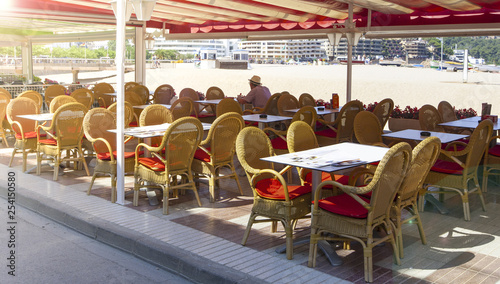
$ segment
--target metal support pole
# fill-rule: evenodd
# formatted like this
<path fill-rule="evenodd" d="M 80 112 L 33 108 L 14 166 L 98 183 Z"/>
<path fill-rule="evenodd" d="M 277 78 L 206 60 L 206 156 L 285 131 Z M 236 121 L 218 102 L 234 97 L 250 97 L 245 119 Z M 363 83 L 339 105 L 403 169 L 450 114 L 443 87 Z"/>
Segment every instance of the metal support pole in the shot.
<path fill-rule="evenodd" d="M 117 151 L 117 199 L 116 203 L 123 205 L 124 203 L 124 126 L 124 88 L 125 58 L 125 16 L 126 0 L 117 0 L 116 27 L 116 57 L 115 59 L 117 75 L 117 84 L 116 88 L 117 96 L 117 131 L 116 135 Z"/>

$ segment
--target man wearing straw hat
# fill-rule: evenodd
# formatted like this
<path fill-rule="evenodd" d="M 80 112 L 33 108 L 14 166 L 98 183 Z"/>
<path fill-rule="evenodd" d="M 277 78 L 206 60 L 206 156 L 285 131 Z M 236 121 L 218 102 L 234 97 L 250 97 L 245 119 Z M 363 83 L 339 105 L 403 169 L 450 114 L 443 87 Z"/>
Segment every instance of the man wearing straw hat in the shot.
<path fill-rule="evenodd" d="M 254 75 L 249 81 L 251 91 L 244 97 L 238 95 L 238 102 L 242 104 L 251 103 L 254 107 L 258 107 L 263 108 L 266 104 L 268 100 L 271 96 L 271 93 L 267 87 L 262 86 L 261 79 L 259 76 Z"/>

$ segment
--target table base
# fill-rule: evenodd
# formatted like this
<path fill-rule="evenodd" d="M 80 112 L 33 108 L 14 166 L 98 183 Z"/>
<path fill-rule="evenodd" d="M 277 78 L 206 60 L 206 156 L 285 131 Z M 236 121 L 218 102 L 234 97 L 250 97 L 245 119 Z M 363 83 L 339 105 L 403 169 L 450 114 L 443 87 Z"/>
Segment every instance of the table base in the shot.
<path fill-rule="evenodd" d="M 429 202 L 430 203 L 438 210 L 440 214 L 449 214 L 449 210 L 445 208 L 443 204 L 433 196 L 429 194 L 426 194 L 425 197 L 425 201 Z"/>
<path fill-rule="evenodd" d="M 343 264 L 343 260 L 342 259 L 336 252 L 332 247 L 332 246 L 328 241 L 324 240 L 319 240 L 318 243 L 318 247 L 325 255 L 332 266 L 339 266 Z M 310 237 L 302 237 L 304 238 L 299 238 L 295 240 L 294 240 L 293 244 L 294 246 L 303 244 L 307 244 L 310 243 Z M 282 245 L 275 249 L 276 254 L 277 253 L 282 254 L 286 252 L 286 245 Z"/>

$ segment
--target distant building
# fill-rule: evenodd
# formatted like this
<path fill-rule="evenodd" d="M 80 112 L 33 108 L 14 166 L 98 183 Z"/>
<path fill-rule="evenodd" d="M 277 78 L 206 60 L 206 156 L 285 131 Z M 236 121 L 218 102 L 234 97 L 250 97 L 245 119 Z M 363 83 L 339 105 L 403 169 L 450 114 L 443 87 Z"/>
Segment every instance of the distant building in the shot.
<path fill-rule="evenodd" d="M 230 45 L 228 40 L 166 40 L 162 38 L 155 38 L 154 46 L 153 50 L 163 49 L 166 50 L 175 50 L 184 55 L 194 55 L 198 53 L 201 49 L 215 49 L 217 53 L 218 58 L 230 56 L 230 52 L 234 46 Z"/>
<path fill-rule="evenodd" d="M 412 59 L 426 60 L 429 56 L 429 52 L 427 48 L 428 44 L 425 40 L 420 39 L 418 40 L 410 40 L 402 41 L 402 45 L 403 45 L 406 52 L 409 60 Z"/>
<path fill-rule="evenodd" d="M 293 59 L 318 59 L 327 57 L 323 45 L 324 40 L 280 40 L 278 41 L 239 41 L 239 48 L 242 49 L 248 50 L 250 58 L 256 60 L 270 60 L 280 59 L 284 60 Z"/>

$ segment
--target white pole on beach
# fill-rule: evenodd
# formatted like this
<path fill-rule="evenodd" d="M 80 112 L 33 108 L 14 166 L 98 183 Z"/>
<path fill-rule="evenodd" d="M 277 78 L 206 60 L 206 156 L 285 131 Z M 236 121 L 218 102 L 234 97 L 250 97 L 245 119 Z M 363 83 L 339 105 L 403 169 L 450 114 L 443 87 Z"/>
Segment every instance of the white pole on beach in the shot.
<path fill-rule="evenodd" d="M 463 64 L 464 62 L 463 75 L 463 83 L 466 83 L 468 80 L 468 51 L 469 50 L 465 49 L 464 53 L 464 57 Z"/>
<path fill-rule="evenodd" d="M 117 130 L 116 134 L 117 156 L 117 179 L 116 183 L 117 195 L 117 199 L 116 203 L 123 205 L 124 203 L 124 124 L 124 92 L 125 50 L 125 24 L 126 0 L 117 0 L 116 23 L 116 55 L 115 60 L 117 76 L 117 83 L 116 87 L 117 97 Z"/>

